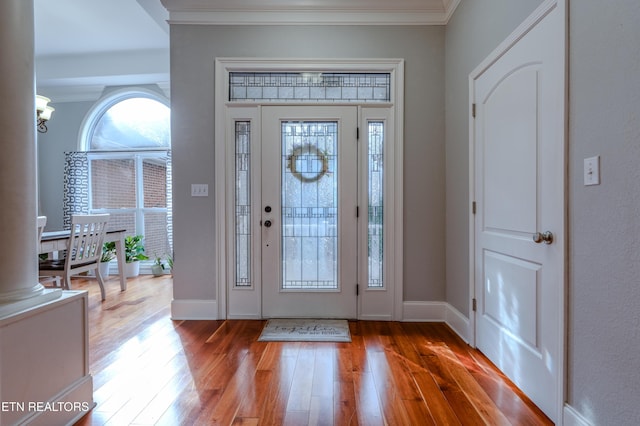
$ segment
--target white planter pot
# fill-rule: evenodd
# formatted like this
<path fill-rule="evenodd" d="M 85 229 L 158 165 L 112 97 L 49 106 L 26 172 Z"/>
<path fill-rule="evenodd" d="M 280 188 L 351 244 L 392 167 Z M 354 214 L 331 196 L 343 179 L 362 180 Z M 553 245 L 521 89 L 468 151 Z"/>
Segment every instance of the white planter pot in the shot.
<path fill-rule="evenodd" d="M 103 279 L 107 279 L 109 275 L 109 270 L 110 262 L 103 262 L 99 264 L 99 268 L 100 274 Z"/>
<path fill-rule="evenodd" d="M 140 265 L 139 261 L 132 261 L 134 262 L 125 263 L 124 268 L 125 276 L 128 277 L 136 277 L 139 275 L 139 271 Z"/>
<path fill-rule="evenodd" d="M 153 264 L 151 267 L 152 274 L 157 277 L 157 276 L 161 276 L 164 274 L 164 270 L 162 266 L 162 265 Z"/>

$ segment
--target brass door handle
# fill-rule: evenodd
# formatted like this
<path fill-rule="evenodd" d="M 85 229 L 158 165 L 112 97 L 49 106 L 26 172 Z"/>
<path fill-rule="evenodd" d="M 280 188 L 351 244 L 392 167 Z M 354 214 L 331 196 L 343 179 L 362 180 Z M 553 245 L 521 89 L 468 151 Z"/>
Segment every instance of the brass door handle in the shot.
<path fill-rule="evenodd" d="M 533 235 L 533 241 L 536 243 L 540 243 L 544 242 L 546 244 L 551 244 L 553 241 L 553 236 L 552 232 L 548 231 L 547 231 L 543 233 L 537 232 Z"/>

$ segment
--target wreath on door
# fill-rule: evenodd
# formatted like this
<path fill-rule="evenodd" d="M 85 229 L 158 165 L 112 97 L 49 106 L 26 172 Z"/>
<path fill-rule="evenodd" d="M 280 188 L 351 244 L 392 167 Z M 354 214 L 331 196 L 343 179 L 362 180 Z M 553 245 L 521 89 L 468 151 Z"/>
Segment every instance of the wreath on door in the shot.
<path fill-rule="evenodd" d="M 304 144 L 293 148 L 291 153 L 288 157 L 288 164 L 287 168 L 291 171 L 292 175 L 302 182 L 307 183 L 315 182 L 319 180 L 328 173 L 329 161 L 325 153 L 314 145 L 310 144 Z M 310 176 L 306 173 L 300 172 L 297 167 L 297 159 L 304 156 L 312 156 L 317 158 L 317 160 L 321 162 L 320 170 Z"/>

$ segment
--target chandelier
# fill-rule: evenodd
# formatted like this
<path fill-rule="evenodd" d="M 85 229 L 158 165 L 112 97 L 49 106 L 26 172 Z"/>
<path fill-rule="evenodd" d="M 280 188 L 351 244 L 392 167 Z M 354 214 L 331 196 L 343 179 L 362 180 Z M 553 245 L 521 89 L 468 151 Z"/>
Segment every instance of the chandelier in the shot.
<path fill-rule="evenodd" d="M 38 132 L 42 133 L 46 133 L 48 129 L 47 130 L 46 121 L 50 120 L 52 113 L 56 109 L 47 104 L 52 100 L 44 96 L 36 95 L 36 104 L 37 124 L 37 128 Z"/>

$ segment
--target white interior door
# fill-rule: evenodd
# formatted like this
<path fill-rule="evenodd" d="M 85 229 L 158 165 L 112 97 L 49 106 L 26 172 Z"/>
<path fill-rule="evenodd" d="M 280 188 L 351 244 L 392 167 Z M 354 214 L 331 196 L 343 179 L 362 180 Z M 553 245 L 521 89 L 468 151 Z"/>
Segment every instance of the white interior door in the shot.
<path fill-rule="evenodd" d="M 357 276 L 357 107 L 305 106 L 267 106 L 262 108 L 262 173 L 261 188 L 262 286 L 262 311 L 264 317 L 296 317 L 357 318 L 357 300 L 356 290 Z"/>
<path fill-rule="evenodd" d="M 553 420 L 557 420 L 561 398 L 564 270 L 564 149 L 564 19 L 556 6 L 551 11 L 473 81 L 473 95 L 476 106 L 476 117 L 474 122 L 475 154 L 475 194 L 477 205 L 475 220 L 475 248 L 476 346 L 485 354 Z"/>

